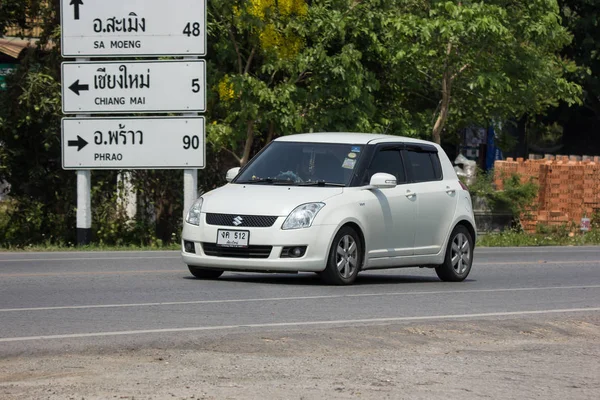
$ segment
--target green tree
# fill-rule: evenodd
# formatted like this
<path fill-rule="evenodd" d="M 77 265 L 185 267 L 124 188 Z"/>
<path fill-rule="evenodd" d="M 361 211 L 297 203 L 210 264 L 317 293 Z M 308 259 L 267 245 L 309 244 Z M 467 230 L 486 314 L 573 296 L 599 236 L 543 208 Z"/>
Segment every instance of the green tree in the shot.
<path fill-rule="evenodd" d="M 0 35 L 9 27 L 19 27 L 25 32 L 35 26 L 42 27 L 42 34 L 36 46 L 26 49 L 15 74 L 8 78 L 8 91 L 0 92 L 0 180 L 10 181 L 12 205 L 8 221 L 4 217 L 0 228 L 0 244 L 21 246 L 34 243 L 47 242 L 75 243 L 76 174 L 62 169 L 61 154 L 60 123 L 63 116 L 61 111 L 60 64 L 62 60 L 60 53 L 59 1 L 32 0 L 24 3 L 20 0 L 3 0 L 0 4 Z M 147 244 L 177 240 L 182 214 L 182 180 L 180 171 L 136 171 L 134 178 L 144 206 L 140 211 L 138 220 L 131 224 L 117 205 L 116 192 L 118 171 L 94 171 L 92 175 L 93 185 L 92 207 L 94 232 L 97 238 L 105 243 L 130 243 Z M 212 171 L 221 166 L 218 156 L 209 148 L 207 152 Z M 200 179 L 206 187 L 213 188 L 218 180 L 213 173 Z"/>
<path fill-rule="evenodd" d="M 407 120 L 401 108 L 388 106 L 394 104 L 394 93 L 386 84 L 386 67 L 388 54 L 382 41 L 382 19 L 396 7 L 394 1 L 359 1 L 335 0 L 313 1 L 310 5 L 302 0 L 253 0 L 249 2 L 230 0 L 217 0 L 209 3 L 209 57 L 210 63 L 209 84 L 211 88 L 209 140 L 231 152 L 240 164 L 244 165 L 256 150 L 276 136 L 305 131 L 382 131 L 390 122 Z"/>
<path fill-rule="evenodd" d="M 575 64 L 560 57 L 559 52 L 570 40 L 570 34 L 560 23 L 559 10 L 555 0 L 532 0 L 527 2 L 508 0 L 472 1 L 421 1 L 421 6 L 392 15 L 388 23 L 388 46 L 396 52 L 395 69 L 401 71 L 399 87 L 421 87 L 420 97 L 429 97 L 434 108 L 416 109 L 417 114 L 424 112 L 430 115 L 432 138 L 439 143 L 446 127 L 457 128 L 473 123 L 487 124 L 492 119 L 503 120 L 520 117 L 528 113 L 539 113 L 561 101 L 573 104 L 580 101 L 581 87 L 566 78 L 565 74 L 576 69 Z"/>
<path fill-rule="evenodd" d="M 564 132 L 555 145 L 561 148 L 560 152 L 568 154 L 600 154 L 600 136 L 596 134 L 600 116 L 600 7 L 597 0 L 558 0 L 563 24 L 573 35 L 573 41 L 561 51 L 563 57 L 575 61 L 580 67 L 568 76 L 583 87 L 583 103 L 575 107 L 571 107 L 563 103 L 543 114 L 536 116 L 534 120 L 538 131 L 551 131 L 557 129 Z"/>
<path fill-rule="evenodd" d="M 579 81 L 584 89 L 584 95 L 583 106 L 594 113 L 596 120 L 600 120 L 600 6 L 596 0 L 559 0 L 564 24 L 573 35 L 573 42 L 563 50 L 563 54 L 576 62 L 583 67 L 579 72 Z"/>
<path fill-rule="evenodd" d="M 211 115 L 214 125 L 209 128 L 209 139 L 233 152 L 240 163 L 244 164 L 259 145 L 277 135 L 301 131 L 340 130 L 383 131 L 412 136 L 430 137 L 439 142 L 444 131 L 452 131 L 474 123 L 487 124 L 492 119 L 503 120 L 541 112 L 561 101 L 573 104 L 580 101 L 581 87 L 565 77 L 566 73 L 576 71 L 575 63 L 561 58 L 559 51 L 570 42 L 570 34 L 561 26 L 556 0 L 535 0 L 528 2 L 497 0 L 483 2 L 467 1 L 334 0 L 314 1 L 309 6 L 303 2 L 264 0 L 245 2 L 222 0 L 210 3 L 209 42 L 214 46 L 209 55 L 214 75 Z"/>
<path fill-rule="evenodd" d="M 29 4 L 23 4 L 23 1 L 11 0 L 5 0 L 0 3 L 0 36 L 3 36 L 7 28 L 15 26 L 26 27 L 27 23 L 27 17 L 29 14 Z"/>
<path fill-rule="evenodd" d="M 0 180 L 11 182 L 11 196 L 16 202 L 9 225 L 0 239 L 10 243 L 28 244 L 49 240 L 70 241 L 72 236 L 64 235 L 75 220 L 75 195 L 73 174 L 65 174 L 61 167 L 60 134 L 61 102 L 60 97 L 60 57 L 57 49 L 44 46 L 50 39 L 57 40 L 54 8 L 52 3 L 34 0 L 26 2 L 11 0 L 4 0 L 0 6 L 0 34 L 4 34 L 6 27 L 18 27 L 25 32 L 36 24 L 42 25 L 47 23 L 49 28 L 44 30 L 39 46 L 28 49 L 14 74 L 8 78 L 6 91 L 0 93 Z"/>

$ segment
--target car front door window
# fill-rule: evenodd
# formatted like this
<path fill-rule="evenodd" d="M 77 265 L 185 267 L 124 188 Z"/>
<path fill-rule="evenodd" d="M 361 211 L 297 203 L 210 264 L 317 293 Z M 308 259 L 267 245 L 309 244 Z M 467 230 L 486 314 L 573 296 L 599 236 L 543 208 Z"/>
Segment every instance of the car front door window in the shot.
<path fill-rule="evenodd" d="M 383 149 L 376 153 L 367 171 L 367 184 L 375 173 L 387 173 L 395 176 L 398 184 L 406 182 L 406 176 L 402 160 L 401 152 L 397 149 L 392 148 L 390 149 Z"/>

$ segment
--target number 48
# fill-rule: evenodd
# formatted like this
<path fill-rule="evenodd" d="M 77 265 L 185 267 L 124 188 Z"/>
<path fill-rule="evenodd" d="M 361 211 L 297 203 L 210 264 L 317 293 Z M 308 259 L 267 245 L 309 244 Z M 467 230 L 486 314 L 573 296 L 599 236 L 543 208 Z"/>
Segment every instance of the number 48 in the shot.
<path fill-rule="evenodd" d="M 183 31 L 183 34 L 188 36 L 188 37 L 192 36 L 196 37 L 200 36 L 201 33 L 200 28 L 200 23 L 198 22 L 188 22 L 185 27 Z"/>

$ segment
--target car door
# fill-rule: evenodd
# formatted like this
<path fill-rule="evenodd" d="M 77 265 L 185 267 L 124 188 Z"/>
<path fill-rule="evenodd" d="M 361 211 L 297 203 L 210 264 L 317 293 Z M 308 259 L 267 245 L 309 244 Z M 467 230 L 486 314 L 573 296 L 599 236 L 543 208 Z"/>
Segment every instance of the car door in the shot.
<path fill-rule="evenodd" d="M 442 248 L 456 209 L 458 194 L 455 186 L 456 182 L 451 182 L 444 180 L 441 166 L 436 146 L 424 145 L 407 145 L 404 152 L 409 180 L 414 186 L 415 197 L 417 198 L 416 223 L 414 243 L 414 255 L 426 255 L 437 254 Z"/>
<path fill-rule="evenodd" d="M 376 189 L 365 191 L 367 197 L 365 203 L 368 215 L 369 258 L 409 256 L 413 254 L 414 231 L 416 218 L 417 204 L 411 190 L 411 185 L 406 183 L 407 179 L 402 158 L 401 144 L 378 147 L 365 173 L 364 184 L 368 184 L 372 176 L 376 173 L 387 173 L 395 176 L 398 184 L 395 188 L 383 189 Z"/>

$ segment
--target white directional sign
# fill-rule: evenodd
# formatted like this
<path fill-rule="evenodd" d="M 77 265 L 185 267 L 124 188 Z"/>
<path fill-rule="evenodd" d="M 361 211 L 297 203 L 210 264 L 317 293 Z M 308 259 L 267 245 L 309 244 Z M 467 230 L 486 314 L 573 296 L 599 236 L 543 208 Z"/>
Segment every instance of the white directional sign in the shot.
<path fill-rule="evenodd" d="M 63 57 L 119 57 L 168 56 L 202 56 L 206 54 L 206 0 L 176 0 L 171 2 L 164 0 L 61 0 L 62 53 Z"/>
<path fill-rule="evenodd" d="M 62 120 L 62 161 L 64 169 L 186 169 L 205 168 L 205 117 L 160 117 L 132 118 L 66 118 Z"/>
<path fill-rule="evenodd" d="M 123 62 L 119 61 L 101 62 L 87 62 L 83 63 L 69 62 L 62 64 L 62 106 L 64 114 L 103 113 L 146 113 L 169 112 L 204 112 L 206 101 L 206 68 L 204 60 L 186 60 L 182 61 L 145 61 Z"/>

